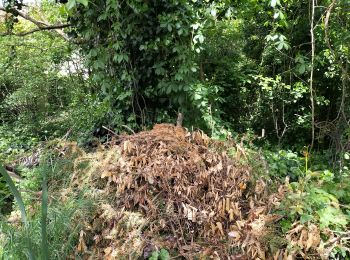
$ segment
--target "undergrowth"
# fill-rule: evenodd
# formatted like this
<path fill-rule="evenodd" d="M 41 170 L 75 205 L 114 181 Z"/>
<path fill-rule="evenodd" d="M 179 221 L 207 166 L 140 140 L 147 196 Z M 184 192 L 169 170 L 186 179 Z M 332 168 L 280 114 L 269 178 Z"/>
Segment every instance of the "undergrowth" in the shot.
<path fill-rule="evenodd" d="M 284 183 L 288 189 L 287 193 L 275 213 L 281 216 L 278 221 L 268 227 L 268 231 L 264 239 L 266 246 L 273 252 L 278 252 L 284 248 L 296 255 L 304 254 L 308 241 L 314 240 L 315 245 L 314 250 L 320 250 L 317 236 L 324 244 L 330 246 L 323 253 L 332 258 L 349 257 L 349 246 L 347 242 L 347 237 L 350 220 L 350 183 L 345 181 L 348 177 L 349 158 L 345 154 L 341 167 L 333 168 L 322 161 L 323 155 L 280 150 L 276 151 L 264 150 L 238 142 L 240 148 L 233 148 L 233 141 L 224 141 L 222 150 L 228 150 L 230 156 L 242 164 L 251 166 L 253 174 L 250 183 L 254 187 L 259 178 L 267 184 L 270 191 L 278 192 L 279 187 L 278 183 Z M 106 167 L 103 161 L 108 159 L 109 153 L 98 155 L 98 149 L 95 155 L 82 154 L 82 150 L 73 143 L 58 141 L 51 141 L 46 144 L 39 166 L 31 169 L 22 169 L 24 179 L 17 186 L 21 193 L 26 206 L 29 224 L 26 229 L 20 222 L 19 213 L 16 205 L 10 217 L 2 216 L 0 223 L 0 257 L 7 259 L 24 259 L 28 257 L 28 244 L 25 240 L 30 236 L 31 248 L 35 256 L 40 258 L 42 253 L 40 249 L 42 244 L 41 193 L 43 171 L 45 171 L 49 188 L 47 222 L 47 235 L 49 259 L 65 259 L 69 257 L 83 258 L 82 250 L 93 240 L 93 234 L 86 234 L 81 230 L 86 230 L 91 225 L 95 225 L 94 219 L 105 214 L 110 214 L 114 210 L 103 208 L 110 203 L 115 203 L 116 198 L 102 191 L 107 181 L 94 179 L 94 176 L 88 176 L 94 168 L 95 159 L 102 158 L 101 165 L 96 167 Z M 149 259 L 167 259 L 168 254 L 178 254 L 166 248 L 161 250 L 153 248 Z M 74 176 L 78 171 L 82 177 L 90 178 L 90 182 L 72 182 Z M 128 233 L 134 232 L 130 223 L 125 218 L 124 227 Z M 306 231 L 314 237 L 303 237 Z M 331 239 L 336 240 L 335 244 L 327 244 Z M 141 223 L 141 219 L 135 215 L 135 219 Z"/>
<path fill-rule="evenodd" d="M 30 251 L 35 259 L 66 259 L 74 255 L 75 250 L 79 237 L 79 233 L 83 225 L 82 220 L 88 217 L 94 210 L 94 202 L 87 197 L 83 192 L 78 193 L 68 192 L 66 200 L 58 200 L 55 193 L 58 189 L 62 192 L 65 189 L 73 167 L 73 158 L 68 159 L 59 156 L 56 151 L 51 151 L 52 146 L 48 145 L 47 149 L 42 156 L 40 166 L 33 169 L 24 169 L 23 180 L 17 186 L 21 192 L 21 196 L 26 206 L 27 211 L 26 215 L 28 224 L 21 223 L 19 209 L 15 207 L 10 216 L 1 216 L 0 223 L 0 257 L 3 259 L 25 259 L 29 257 Z M 43 196 L 42 190 L 43 176 L 47 176 L 49 187 L 47 214 L 46 220 L 44 224 L 41 212 L 43 206 L 41 199 Z M 47 241 L 48 249 L 47 247 L 48 257 L 43 256 L 42 246 L 45 238 Z M 43 228 L 45 228 L 47 238 L 43 237 Z M 67 174 L 61 174 L 63 170 Z M 28 237 L 30 240 L 28 245 Z"/>

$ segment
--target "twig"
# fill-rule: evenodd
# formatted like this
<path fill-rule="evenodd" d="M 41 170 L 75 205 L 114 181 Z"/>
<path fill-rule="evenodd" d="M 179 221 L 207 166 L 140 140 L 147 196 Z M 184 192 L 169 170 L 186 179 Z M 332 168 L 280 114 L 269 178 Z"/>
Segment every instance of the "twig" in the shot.
<path fill-rule="evenodd" d="M 314 70 L 315 50 L 315 45 L 314 28 L 315 8 L 315 0 L 311 0 L 312 4 L 311 9 L 312 7 L 310 31 L 311 37 L 311 45 L 312 49 L 311 54 L 311 63 L 310 82 L 309 88 L 310 90 L 310 96 L 311 110 L 312 138 L 310 148 L 311 151 L 314 145 L 315 133 L 315 110 L 314 97 L 313 82 Z"/>
<path fill-rule="evenodd" d="M 134 134 L 136 134 L 131 128 L 126 125 L 123 125 L 121 126 L 127 129 L 133 133 Z"/>
<path fill-rule="evenodd" d="M 70 128 L 62 138 L 64 140 L 66 140 L 72 131 L 72 128 Z"/>
<path fill-rule="evenodd" d="M 340 240 L 346 237 L 346 236 L 350 236 L 350 231 L 346 232 L 335 238 L 334 238 L 326 243 L 325 242 L 325 246 L 331 245 L 334 244 Z"/>
<path fill-rule="evenodd" d="M 335 54 L 333 48 L 331 46 L 329 36 L 329 21 L 332 10 L 334 7 L 336 3 L 336 0 L 333 0 L 332 2 L 327 9 L 325 18 L 324 20 L 325 40 L 327 44 L 329 49 L 333 54 L 333 55 Z"/>
<path fill-rule="evenodd" d="M 119 135 L 110 129 L 104 126 L 101 127 L 105 129 L 114 135 L 116 136 L 120 136 Z"/>
<path fill-rule="evenodd" d="M 7 170 L 7 172 L 11 178 L 12 178 L 16 181 L 20 181 L 24 179 L 23 178 L 15 173 L 11 171 Z"/>

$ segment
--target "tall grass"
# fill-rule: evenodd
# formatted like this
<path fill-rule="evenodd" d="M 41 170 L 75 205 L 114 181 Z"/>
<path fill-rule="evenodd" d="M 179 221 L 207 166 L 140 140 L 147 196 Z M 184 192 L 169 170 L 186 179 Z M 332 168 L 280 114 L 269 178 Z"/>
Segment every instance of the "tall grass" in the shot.
<path fill-rule="evenodd" d="M 26 239 L 28 248 L 28 257 L 30 260 L 34 259 L 34 255 L 32 249 L 32 244 L 29 235 L 29 224 L 27 218 L 27 216 L 24 203 L 22 198 L 19 192 L 11 178 L 4 167 L 0 164 L 0 172 L 8 185 L 18 205 L 21 215 L 22 222 L 25 228 Z"/>
<path fill-rule="evenodd" d="M 5 168 L 0 164 L 0 171 L 2 175 L 10 189 L 17 203 L 21 213 L 21 217 L 22 221 L 25 226 L 28 226 L 28 224 L 26 212 L 24 204 L 21 196 L 15 185 L 10 176 L 7 172 Z"/>
<path fill-rule="evenodd" d="M 79 232 L 83 227 L 83 222 L 94 210 L 94 201 L 90 199 L 86 196 L 85 191 L 79 192 L 71 191 L 63 202 L 60 196 L 62 189 L 66 189 L 69 182 L 65 180 L 70 177 L 70 162 L 66 160 L 56 158 L 56 162 L 43 162 L 38 168 L 31 170 L 20 184 L 21 189 L 30 190 L 34 188 L 36 192 L 40 186 L 35 184 L 33 186 L 33 181 L 39 184 L 41 181 L 41 200 L 36 202 L 26 195 L 31 193 L 21 195 L 19 191 L 5 169 L 0 165 L 0 171 L 7 183 L 18 207 L 21 213 L 21 219 L 22 225 L 18 225 L 14 223 L 8 223 L 7 219 L 0 220 L 0 242 L 3 242 L 0 248 L 0 259 L 66 259 L 74 255 L 79 236 Z M 34 209 L 34 214 L 28 215 L 25 206 L 31 204 L 31 208 Z M 50 205 L 48 198 L 48 182 L 54 184 L 51 190 L 50 199 Z"/>
<path fill-rule="evenodd" d="M 42 257 L 44 260 L 48 260 L 49 258 L 48 246 L 47 235 L 47 222 L 48 202 L 48 197 L 47 176 L 47 171 L 43 169 L 42 174 L 43 179 L 42 182 L 42 191 L 41 210 L 42 208 L 41 217 L 41 239 L 42 243 L 41 247 L 42 251 Z"/>

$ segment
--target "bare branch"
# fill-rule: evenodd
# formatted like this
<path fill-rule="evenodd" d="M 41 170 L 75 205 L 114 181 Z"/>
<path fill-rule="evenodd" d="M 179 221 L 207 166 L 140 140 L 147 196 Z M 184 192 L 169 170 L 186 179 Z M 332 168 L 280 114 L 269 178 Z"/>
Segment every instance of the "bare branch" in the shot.
<path fill-rule="evenodd" d="M 48 22 L 39 21 L 35 19 L 26 13 L 25 13 L 14 8 L 11 8 L 7 9 L 3 7 L 0 6 L 0 11 L 2 11 L 6 13 L 10 13 L 10 14 L 19 16 L 26 20 L 31 22 L 32 23 L 38 27 L 36 28 L 26 32 L 18 33 L 4 33 L 0 34 L 0 36 L 12 35 L 17 36 L 25 36 L 39 31 L 52 30 L 56 31 L 61 37 L 68 41 L 69 40 L 68 36 L 60 29 L 63 29 L 72 26 L 69 24 L 57 24 L 53 25 L 46 23 Z"/>
<path fill-rule="evenodd" d="M 0 7 L 0 10 L 6 12 L 6 13 L 10 13 L 14 15 L 17 15 L 33 23 L 39 27 L 45 26 L 48 25 L 40 21 L 38 21 L 31 17 L 29 15 L 14 8 L 8 8 Z"/>
<path fill-rule="evenodd" d="M 0 34 L 2 36 L 10 35 L 19 36 L 25 36 L 35 32 L 47 30 L 61 29 L 64 28 L 71 26 L 67 24 L 63 24 L 61 25 L 50 25 L 38 28 L 33 29 L 29 31 L 20 33 L 4 33 Z"/>
<path fill-rule="evenodd" d="M 341 80 L 342 78 L 342 93 L 340 106 L 336 119 L 339 119 L 341 115 L 342 116 L 345 122 L 349 125 L 347 118 L 344 111 L 345 105 L 346 90 L 348 86 L 349 79 L 348 72 L 348 62 L 343 62 L 341 58 L 336 52 L 333 48 L 331 42 L 329 35 L 329 26 L 331 14 L 337 3 L 337 0 L 333 0 L 327 9 L 326 14 L 324 21 L 325 39 L 327 45 L 333 56 L 335 60 L 338 64 L 342 71 Z"/>
<path fill-rule="evenodd" d="M 314 93 L 313 78 L 314 74 L 314 70 L 315 50 L 315 41 L 314 32 L 315 26 L 314 28 L 315 10 L 315 0 L 311 0 L 311 23 L 310 27 L 311 41 L 311 45 L 312 49 L 311 54 L 311 66 L 309 87 L 310 91 L 311 114 L 311 123 L 312 131 L 311 135 L 312 139 L 311 141 L 310 150 L 312 150 L 314 144 L 315 136 L 315 110 Z"/>
<path fill-rule="evenodd" d="M 333 54 L 335 54 L 330 42 L 329 35 L 329 21 L 332 10 L 336 4 L 336 0 L 333 0 L 332 2 L 327 9 L 326 14 L 324 21 L 325 33 L 325 39 L 328 46 L 328 47 L 332 53 Z"/>

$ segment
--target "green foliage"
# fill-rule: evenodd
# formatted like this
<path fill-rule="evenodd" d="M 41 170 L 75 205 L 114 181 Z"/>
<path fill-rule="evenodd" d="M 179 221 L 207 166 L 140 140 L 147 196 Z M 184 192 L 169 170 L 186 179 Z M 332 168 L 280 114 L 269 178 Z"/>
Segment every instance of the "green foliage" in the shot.
<path fill-rule="evenodd" d="M 11 196 L 12 196 L 10 191 L 3 178 L 0 178 L 0 208 L 3 214 L 4 212 L 7 213 L 12 209 L 9 206 L 8 208 L 9 202 L 10 200 L 11 202 Z"/>
<path fill-rule="evenodd" d="M 202 32 L 204 26 L 211 23 L 216 14 L 215 5 L 211 5 L 208 13 L 209 5 L 194 1 L 152 1 L 145 3 L 137 1 L 96 1 L 89 2 L 89 9 L 77 6 L 75 11 L 71 13 L 70 20 L 75 26 L 72 34 L 84 39 L 83 48 L 88 59 L 88 66 L 92 69 L 93 79 L 101 88 L 101 97 L 108 101 L 113 111 L 123 111 L 123 123 L 129 123 L 127 119 L 133 114 L 135 122 L 143 125 L 157 121 L 157 113 L 153 113 L 159 108 L 173 111 L 180 110 L 190 117 L 194 108 L 197 114 L 208 114 L 202 108 L 208 109 L 210 105 L 202 102 L 200 107 L 192 102 L 198 98 L 193 98 L 193 89 L 198 87 L 198 55 L 202 50 L 202 46 L 205 41 L 205 37 Z M 211 92 L 212 85 L 204 84 L 207 92 Z M 98 45 L 90 44 L 98 40 Z M 189 121 L 194 122 L 191 117 Z"/>
<path fill-rule="evenodd" d="M 48 204 L 48 192 L 46 170 L 42 170 L 42 178 L 43 178 L 42 182 L 41 209 L 42 207 L 41 218 L 41 237 L 42 243 L 41 247 L 42 251 L 42 259 L 47 260 L 49 259 L 49 254 L 48 250 L 49 246 L 48 247 L 47 232 L 47 224 Z"/>
<path fill-rule="evenodd" d="M 291 180 L 295 181 L 299 179 L 299 177 L 303 177 L 303 171 L 304 159 L 297 156 L 297 154 L 292 152 L 293 151 L 280 150 L 277 152 L 271 152 L 267 150 L 264 153 L 264 158 L 267 162 L 269 167 L 269 176 L 279 179 L 283 179 L 288 176 Z"/>
<path fill-rule="evenodd" d="M 27 191 L 23 196 L 19 195 L 21 203 L 23 209 L 30 206 L 32 211 L 30 215 L 25 215 L 27 224 L 23 227 L 8 223 L 5 216 L 0 222 L 0 229 L 4 237 L 1 237 L 1 257 L 8 259 L 25 259 L 27 254 L 28 250 L 32 250 L 33 259 L 60 259 L 69 257 L 74 251 L 78 238 L 82 223 L 76 223 L 76 219 L 81 220 L 86 217 L 91 213 L 93 208 L 92 203 L 84 194 L 75 194 L 70 197 L 64 202 L 52 198 L 49 205 L 47 183 L 60 183 L 64 186 L 66 175 L 61 173 L 73 168 L 71 160 L 68 161 L 53 157 L 54 153 L 53 154 L 49 146 L 42 157 L 41 166 L 32 170 L 28 170 L 24 180 L 19 185 L 19 189 Z M 35 203 L 36 198 L 32 196 L 37 193 L 41 190 L 41 203 Z M 51 192 L 54 192 L 56 187 L 50 187 Z"/>
<path fill-rule="evenodd" d="M 301 156 L 291 151 L 280 150 L 276 151 L 263 150 L 262 154 L 266 164 L 263 168 L 269 171 L 265 176 L 284 182 L 286 178 L 290 181 L 288 187 L 288 191 L 285 198 L 280 206 L 280 213 L 285 217 L 280 223 L 282 232 L 286 232 L 290 229 L 292 224 L 298 221 L 302 224 L 311 222 L 319 226 L 322 231 L 328 228 L 339 231 L 346 230 L 350 223 L 349 204 L 350 185 L 347 181 L 348 169 L 346 165 L 341 168 L 335 168 L 331 170 L 331 165 L 327 165 L 327 154 L 319 154 L 315 153 L 310 156 L 305 150 Z M 252 164 L 257 172 L 261 166 Z"/>
<path fill-rule="evenodd" d="M 78 240 L 78 236 L 81 226 L 78 222 L 72 225 L 72 219 L 81 214 L 86 214 L 91 205 L 89 204 L 81 198 L 73 198 L 65 203 L 54 202 L 56 203 L 51 204 L 48 210 L 47 225 L 47 238 L 49 242 L 48 249 L 49 255 L 49 259 L 59 259 L 66 258 L 74 252 L 75 246 Z M 8 224 L 6 221 L 0 221 L 0 227 L 1 231 L 6 237 L 1 237 L 2 252 L 1 257 L 8 259 L 26 259 L 25 253 L 28 249 L 26 246 L 26 233 L 21 229 Z M 42 235 L 40 231 L 42 219 L 39 214 L 30 220 L 28 231 L 31 241 L 31 246 L 37 259 L 43 259 L 42 246 Z"/>
<path fill-rule="evenodd" d="M 299 219 L 302 224 L 309 221 L 319 224 L 321 229 L 329 227 L 337 229 L 345 229 L 349 222 L 349 218 L 341 208 L 338 199 L 332 194 L 327 192 L 323 187 L 318 185 L 315 183 L 309 183 L 306 185 L 303 183 L 292 183 L 293 192 L 288 197 L 287 203 L 288 205 L 288 214 L 292 220 Z"/>
<path fill-rule="evenodd" d="M 81 4 L 85 6 L 83 7 L 87 7 L 89 2 L 88 0 L 69 0 L 66 4 L 67 11 L 68 10 L 70 10 L 77 6 L 77 4 Z"/>
<path fill-rule="evenodd" d="M 39 136 L 64 135 L 73 124 L 74 133 L 87 143 L 92 133 L 97 131 L 99 136 L 106 135 L 100 130 L 103 124 L 118 132 L 124 123 L 135 129 L 158 122 L 174 122 L 178 110 L 185 114 L 185 125 L 199 127 L 216 137 L 223 128 L 243 133 L 250 129 L 257 133 L 264 129 L 268 140 L 294 148 L 302 146 L 310 142 L 309 136 L 311 116 L 309 105 L 308 79 L 310 70 L 310 47 L 304 40 L 309 31 L 307 4 L 299 1 L 275 1 L 265 0 L 258 4 L 254 1 L 235 3 L 228 1 L 218 1 L 211 3 L 200 1 L 150 1 L 145 3 L 138 1 L 99 0 L 85 1 L 71 0 L 60 6 L 44 0 L 40 8 L 50 22 L 62 22 L 66 19 L 72 25 L 68 37 L 79 42 L 79 46 L 70 45 L 56 35 L 45 33 L 34 34 L 27 38 L 2 38 L 0 65 L 5 71 L 0 78 L 0 85 L 5 90 L 1 95 L 2 102 L 0 110 L 1 118 L 7 122 L 14 121 L 17 116 L 20 123 Z M 323 43 L 326 28 L 319 26 L 315 27 L 318 47 L 315 66 L 316 122 L 331 121 L 332 115 L 339 115 L 338 110 L 345 107 L 340 98 L 344 83 L 348 51 L 347 45 L 339 35 L 347 37 L 348 19 L 343 15 L 347 9 L 341 2 L 332 12 L 340 19 L 328 24 L 328 29 L 337 33 L 328 33 L 329 40 L 335 44 L 333 50 Z M 339 124 L 341 138 L 334 136 L 334 130 L 319 126 L 319 144 L 327 146 L 330 140 L 345 142 L 346 136 L 345 118 Z M 69 75 L 62 75 L 62 65 L 78 58 L 80 70 Z M 22 21 L 14 24 L 13 31 L 20 32 L 32 25 Z M 33 9 L 30 14 L 37 18 L 40 12 Z M 322 12 L 318 10 L 316 18 L 321 18 Z M 41 45 L 47 48 L 44 56 Z M 21 63 L 25 59 L 29 62 Z"/>
<path fill-rule="evenodd" d="M 10 190 L 14 197 L 18 205 L 20 211 L 22 222 L 24 226 L 24 231 L 25 243 L 27 247 L 28 258 L 31 260 L 34 259 L 34 255 L 32 249 L 32 244 L 29 235 L 29 224 L 27 218 L 26 210 L 21 196 L 19 192 L 11 178 L 4 167 L 0 164 L 0 172 L 5 180 L 10 189 Z"/>
<path fill-rule="evenodd" d="M 0 127 L 0 151 L 1 149 L 0 157 L 0 161 L 5 163 L 9 163 L 14 160 L 21 156 L 25 156 L 30 149 L 34 149 L 38 144 L 38 139 L 28 134 L 28 130 L 24 128 L 14 127 L 10 127 L 5 125 Z M 4 178 L 0 174 L 0 205 L 1 211 L 5 211 L 10 208 L 11 200 L 12 196 Z"/>
<path fill-rule="evenodd" d="M 34 137 L 30 135 L 28 129 L 16 127 L 15 128 L 4 125 L 0 127 L 0 151 L 1 149 L 0 158 L 1 161 L 9 161 L 13 160 L 18 156 L 24 153 L 38 144 L 38 138 Z"/>
<path fill-rule="evenodd" d="M 152 252 L 152 254 L 149 258 L 149 260 L 169 260 L 170 258 L 169 252 L 165 249 L 162 248 L 160 251 L 156 251 Z"/>
<path fill-rule="evenodd" d="M 67 97 L 62 89 L 62 85 L 65 81 L 57 75 L 59 71 L 59 64 L 55 64 L 54 49 L 59 49 L 63 52 L 59 55 L 63 55 L 65 51 L 67 54 L 67 46 L 65 46 L 63 41 L 56 37 L 54 38 L 46 36 L 47 37 L 37 37 L 30 39 L 22 39 L 11 40 L 7 38 L 0 38 L 1 44 L 0 52 L 2 57 L 8 57 L 8 53 L 11 52 L 11 59 L 0 60 L 0 68 L 3 67 L 0 76 L 0 85 L 4 96 L 1 105 L 1 120 L 12 120 L 14 116 L 28 121 L 28 117 L 35 119 L 42 117 L 45 112 L 47 116 L 47 111 L 51 105 L 56 109 Z M 49 50 L 46 55 L 42 55 L 45 44 Z M 24 64 L 23 60 L 27 60 Z"/>
<path fill-rule="evenodd" d="M 48 138 L 64 136 L 68 132 L 68 136 L 77 139 L 80 144 L 89 144 L 94 134 L 100 137 L 104 137 L 102 126 L 107 126 L 112 129 L 125 123 L 134 128 L 131 124 L 134 118 L 131 114 L 125 118 L 123 108 L 112 110 L 111 100 L 101 100 L 95 86 L 91 83 L 85 63 L 85 58 L 81 56 L 78 49 L 57 34 L 44 32 L 38 32 L 25 38 L 17 37 L 0 37 L 0 119 L 3 124 L 0 128 L 0 148 L 4 152 L 0 154 L 0 159 L 10 161 L 29 150 L 40 140 L 44 140 Z M 52 23 L 63 23 L 67 16 L 66 10 L 49 1 L 42 1 L 40 6 L 29 10 L 29 15 L 37 18 L 38 14 L 44 13 L 45 19 Z M 28 21 L 20 20 L 14 27 L 15 32 L 20 32 L 33 27 Z M 127 93 L 122 93 L 118 98 L 118 102 L 132 96 Z"/>
<path fill-rule="evenodd" d="M 28 224 L 27 217 L 24 204 L 21 196 L 14 183 L 9 175 L 6 170 L 1 164 L 0 166 L 0 172 L 5 180 L 11 191 L 14 196 L 20 210 L 22 222 L 26 227 Z"/>
<path fill-rule="evenodd" d="M 290 183 L 290 190 L 287 197 L 282 206 L 288 220 L 285 221 L 286 224 L 299 220 L 301 224 L 311 221 L 319 225 L 321 229 L 328 228 L 332 228 L 338 230 L 344 230 L 350 222 L 350 217 L 346 210 L 349 202 L 345 202 L 343 196 L 348 196 L 349 185 L 344 183 L 345 177 L 340 174 L 335 179 L 335 175 L 329 170 L 315 171 L 306 168 L 304 172 L 302 172 L 300 167 L 299 169 L 302 173 L 297 180 L 297 181 Z M 341 184 L 341 191 L 339 194 L 338 191 Z"/>

